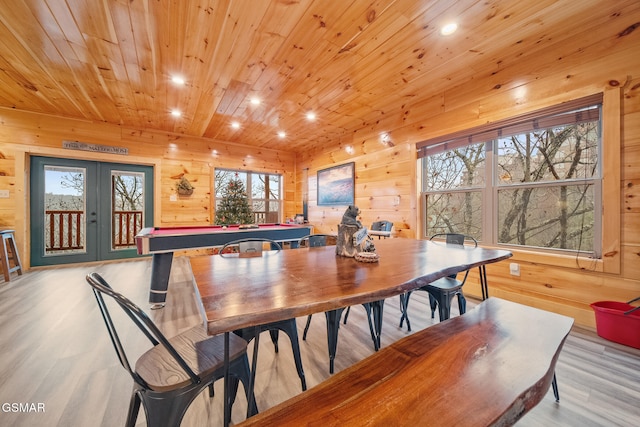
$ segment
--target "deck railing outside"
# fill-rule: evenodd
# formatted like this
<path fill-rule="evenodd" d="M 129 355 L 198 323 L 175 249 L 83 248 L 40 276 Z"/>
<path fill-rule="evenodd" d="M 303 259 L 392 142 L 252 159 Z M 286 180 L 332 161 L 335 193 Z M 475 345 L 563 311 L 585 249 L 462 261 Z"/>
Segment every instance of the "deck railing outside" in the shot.
<path fill-rule="evenodd" d="M 135 237 L 142 228 L 142 211 L 114 211 L 113 215 L 112 238 L 113 248 L 123 248 L 135 246 Z"/>
<path fill-rule="evenodd" d="M 254 224 L 264 224 L 279 223 L 279 213 L 277 212 L 254 211 Z"/>
<path fill-rule="evenodd" d="M 56 210 L 47 210 L 45 213 L 45 248 L 46 252 L 74 250 L 80 250 L 84 249 L 83 240 L 84 231 L 83 222 L 84 211 Z"/>
<path fill-rule="evenodd" d="M 85 234 L 84 219 L 84 211 L 72 210 L 47 210 L 45 213 L 45 248 L 46 252 L 75 251 L 84 250 L 84 238 Z M 112 247 L 121 249 L 135 246 L 135 235 L 142 229 L 142 211 L 113 211 L 112 234 Z"/>
<path fill-rule="evenodd" d="M 74 210 L 46 210 L 45 234 L 46 238 L 45 247 L 47 252 L 84 250 L 84 211 Z M 114 211 L 112 219 L 112 247 L 121 249 L 135 246 L 135 236 L 142 229 L 143 215 L 142 211 Z M 254 224 L 279 223 L 279 212 L 254 212 Z"/>

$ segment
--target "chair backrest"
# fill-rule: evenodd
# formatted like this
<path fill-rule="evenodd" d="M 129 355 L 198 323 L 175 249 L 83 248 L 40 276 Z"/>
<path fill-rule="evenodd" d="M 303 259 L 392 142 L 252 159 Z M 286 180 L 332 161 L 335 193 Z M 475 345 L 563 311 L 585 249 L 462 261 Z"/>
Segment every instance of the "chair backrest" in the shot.
<path fill-rule="evenodd" d="M 478 244 L 476 239 L 471 236 L 466 235 L 458 233 L 439 233 L 431 236 L 429 240 L 435 240 L 444 239 L 447 245 L 463 246 L 467 243 L 472 245 L 477 248 Z M 469 273 L 469 270 L 466 270 L 462 283 L 465 282 Z M 453 274 L 448 277 L 452 278 L 456 278 L 458 274 Z"/>
<path fill-rule="evenodd" d="M 134 370 L 128 360 L 125 349 L 118 335 L 116 326 L 113 320 L 106 302 L 104 298 L 105 295 L 113 299 L 151 342 L 153 346 L 162 345 L 168 352 L 184 370 L 194 384 L 200 381 L 199 376 L 195 374 L 185 361 L 162 333 L 144 311 L 124 296 L 113 290 L 109 284 L 96 272 L 87 275 L 86 280 L 92 288 L 102 315 L 116 352 L 121 364 L 130 374 L 136 383 L 143 387 L 148 388 L 146 381 Z"/>
<path fill-rule="evenodd" d="M 478 245 L 477 240 L 471 236 L 466 235 L 458 233 L 439 233 L 431 236 L 429 240 L 435 240 L 444 239 L 447 244 L 462 246 L 466 244 L 470 244 L 477 248 Z"/>
<path fill-rule="evenodd" d="M 331 235 L 327 234 L 315 234 L 311 235 L 307 235 L 299 240 L 299 247 L 320 247 L 327 246 L 330 240 L 335 240 L 336 236 Z"/>
<path fill-rule="evenodd" d="M 391 231 L 393 224 L 391 221 L 382 220 L 380 221 L 373 222 L 371 226 L 371 230 L 376 231 Z"/>
<path fill-rule="evenodd" d="M 261 254 L 265 244 L 269 244 L 271 250 L 279 251 L 282 250 L 281 244 L 271 239 L 263 238 L 247 238 L 243 239 L 238 239 L 227 243 L 219 250 L 219 254 L 223 255 L 230 252 L 237 252 L 241 254 Z M 230 251 L 230 248 L 237 248 L 237 251 Z"/>

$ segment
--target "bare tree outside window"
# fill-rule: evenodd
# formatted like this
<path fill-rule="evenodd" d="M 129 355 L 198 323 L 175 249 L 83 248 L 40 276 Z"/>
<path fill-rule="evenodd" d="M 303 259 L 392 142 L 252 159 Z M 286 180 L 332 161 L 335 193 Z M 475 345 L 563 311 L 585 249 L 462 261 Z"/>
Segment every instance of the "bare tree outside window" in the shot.
<path fill-rule="evenodd" d="M 600 138 L 598 122 L 589 122 L 512 136 L 498 141 L 498 215 L 499 221 L 498 242 L 530 246 L 563 249 L 592 251 L 594 238 L 594 185 L 591 181 L 598 173 L 598 143 Z"/>
<path fill-rule="evenodd" d="M 44 170 L 45 176 L 45 193 L 44 197 L 45 209 L 43 222 L 44 229 L 45 255 L 76 253 L 81 253 L 85 251 L 85 226 L 84 222 L 85 208 L 85 182 L 86 170 L 81 168 L 45 166 Z"/>
<path fill-rule="evenodd" d="M 522 130 L 516 134 L 435 153 L 423 158 L 424 180 L 423 184 L 426 206 L 425 224 L 428 235 L 446 232 L 456 232 L 470 235 L 484 242 L 598 254 L 599 222 L 601 176 L 599 170 L 599 156 L 601 140 L 599 119 L 590 119 L 564 125 L 557 125 L 541 129 Z"/>
<path fill-rule="evenodd" d="M 142 228 L 144 221 L 144 174 L 124 171 L 112 171 L 112 249 L 126 249 L 134 247 L 135 243 L 134 237 Z"/>
<path fill-rule="evenodd" d="M 114 200 L 114 210 L 143 210 L 144 198 L 143 188 L 144 184 L 143 178 L 144 178 L 143 174 L 129 174 L 125 175 L 121 174 L 113 175 L 113 183 L 115 195 Z"/>
<path fill-rule="evenodd" d="M 426 157 L 427 166 L 426 183 L 428 193 L 427 200 L 427 226 L 430 235 L 441 233 L 449 233 L 456 232 L 472 236 L 481 241 L 482 219 L 482 191 L 485 181 L 485 145 L 481 143 L 447 151 L 437 155 Z"/>

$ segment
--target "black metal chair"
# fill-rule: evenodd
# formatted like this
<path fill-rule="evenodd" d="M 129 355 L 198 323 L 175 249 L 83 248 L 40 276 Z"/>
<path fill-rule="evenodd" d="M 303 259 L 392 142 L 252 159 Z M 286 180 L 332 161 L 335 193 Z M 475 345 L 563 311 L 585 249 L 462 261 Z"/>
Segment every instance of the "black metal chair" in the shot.
<path fill-rule="evenodd" d="M 294 360 L 298 374 L 300 378 L 303 392 L 307 389 L 305 376 L 302 364 L 298 335 L 296 318 L 273 322 L 255 327 L 250 327 L 239 329 L 232 332 L 238 336 L 249 342 L 254 339 L 262 332 L 269 331 L 270 337 L 274 345 L 276 354 L 279 350 L 278 344 L 279 330 L 288 335 L 291 342 Z M 279 251 L 283 249 L 279 243 L 270 239 L 252 238 L 234 240 L 224 245 L 219 252 L 222 257 L 232 248 L 232 252 L 249 255 L 254 254 L 258 255 L 262 253 L 265 245 L 268 245 L 270 250 Z M 254 360 L 257 360 L 257 356 L 258 346 L 254 344 Z"/>
<path fill-rule="evenodd" d="M 380 347 L 379 337 L 376 334 L 373 322 L 380 326 L 378 330 L 381 330 L 382 318 L 382 309 L 383 301 L 377 301 L 372 303 L 366 303 L 362 304 L 367 314 L 368 323 L 371 336 L 376 352 Z M 301 238 L 297 247 L 311 247 L 309 248 L 327 246 L 329 240 L 336 239 L 336 236 L 325 234 L 315 234 Z M 330 324 L 339 311 L 334 311 L 325 313 L 327 320 L 327 333 L 330 346 L 337 345 L 337 330 L 339 325 L 340 319 L 335 319 L 336 322 L 333 329 Z M 308 315 L 303 334 L 303 340 L 305 340 L 311 323 L 312 315 Z M 350 307 L 347 307 L 344 319 L 345 325 Z M 331 373 L 333 373 L 333 367 L 330 366 Z M 335 333 L 335 337 L 332 338 Z"/>
<path fill-rule="evenodd" d="M 456 295 L 458 299 L 458 305 L 460 314 L 466 313 L 466 300 L 462 292 L 462 288 L 469 274 L 469 270 L 465 270 L 463 280 L 457 280 L 457 274 L 441 278 L 422 287 L 417 289 L 428 292 L 429 296 L 431 312 L 431 318 L 435 318 L 435 311 L 438 307 L 440 321 L 447 320 L 450 316 L 451 299 Z M 431 236 L 430 240 L 444 239 L 447 245 L 452 245 L 463 246 L 467 243 L 471 244 L 475 249 L 478 245 L 475 238 L 456 233 L 442 233 Z M 408 316 L 408 306 L 410 297 L 413 291 L 400 295 L 400 304 L 402 313 L 400 321 L 400 328 L 406 319 L 408 331 L 411 331 L 410 322 Z"/>
<path fill-rule="evenodd" d="M 148 426 L 179 426 L 184 415 L 191 403 L 205 388 L 209 387 L 209 395 L 213 398 L 213 381 L 224 377 L 224 339 L 222 335 L 208 336 L 203 326 L 199 325 L 172 338 L 167 339 L 148 316 L 145 312 L 124 296 L 118 293 L 97 273 L 91 273 L 85 278 L 92 288 L 119 360 L 123 367 L 129 372 L 134 382 L 126 423 L 126 427 L 133 427 L 136 423 L 141 402 L 145 412 Z M 135 364 L 135 369 L 131 366 L 105 299 L 105 295 L 113 299 L 151 342 L 153 347 L 140 356 Z M 249 365 L 246 351 L 247 343 L 239 338 L 230 336 L 229 351 L 231 387 L 228 403 L 229 412 L 235 398 L 239 381 L 242 381 L 248 400 L 254 402 L 247 411 L 248 417 L 258 412 L 254 399 L 250 399 L 248 394 L 250 377 Z"/>
<path fill-rule="evenodd" d="M 301 238 L 298 242 L 298 247 L 323 247 L 329 245 L 333 241 L 335 245 L 335 241 L 337 236 L 329 234 L 315 234 L 311 235 L 308 235 Z"/>
<path fill-rule="evenodd" d="M 372 223 L 370 230 L 375 232 L 376 231 L 391 232 L 391 231 L 393 227 L 393 223 L 390 221 L 384 220 L 380 220 L 382 221 L 377 221 Z M 378 238 L 379 240 L 382 236 L 378 234 Z M 388 236 L 384 236 L 385 238 Z"/>

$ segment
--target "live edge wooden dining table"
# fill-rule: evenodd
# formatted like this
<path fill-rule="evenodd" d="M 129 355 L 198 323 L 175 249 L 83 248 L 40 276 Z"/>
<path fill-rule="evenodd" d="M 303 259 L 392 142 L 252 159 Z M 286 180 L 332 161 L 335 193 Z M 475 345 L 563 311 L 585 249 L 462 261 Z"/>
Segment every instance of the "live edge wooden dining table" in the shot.
<path fill-rule="evenodd" d="M 448 246 L 444 243 L 412 239 L 386 239 L 375 242 L 376 253 L 380 256 L 378 262 L 368 263 L 336 255 L 335 247 L 331 246 L 262 252 L 260 256 L 220 255 L 192 257 L 190 261 L 209 335 L 225 333 L 238 329 L 321 312 L 326 312 L 331 372 L 336 352 L 338 326 L 342 311 L 348 306 L 373 302 L 377 336 L 379 340 L 383 300 L 421 287 L 439 278 L 480 266 L 483 298 L 487 298 L 486 272 L 484 265 L 507 259 L 513 255 L 507 250 Z M 229 414 L 224 414 L 227 423 Z"/>

